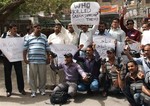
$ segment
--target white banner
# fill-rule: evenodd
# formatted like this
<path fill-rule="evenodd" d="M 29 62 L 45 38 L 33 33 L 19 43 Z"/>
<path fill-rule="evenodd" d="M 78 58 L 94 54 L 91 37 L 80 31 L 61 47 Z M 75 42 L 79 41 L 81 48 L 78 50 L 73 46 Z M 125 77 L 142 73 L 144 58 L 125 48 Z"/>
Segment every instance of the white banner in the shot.
<path fill-rule="evenodd" d="M 75 2 L 71 5 L 70 9 L 71 7 L 71 23 L 77 25 L 98 25 L 99 23 L 99 19 L 100 21 L 99 16 L 99 11 L 100 7 L 98 3 L 96 2 Z"/>
<path fill-rule="evenodd" d="M 117 47 L 116 52 L 116 56 L 121 57 L 121 53 L 123 52 L 125 47 L 125 43 L 123 42 L 118 42 L 117 40 Z"/>
<path fill-rule="evenodd" d="M 150 44 L 150 31 L 144 31 L 142 35 L 143 35 L 141 42 L 142 45 Z"/>
<path fill-rule="evenodd" d="M 115 39 L 109 38 L 111 37 L 99 36 L 95 36 L 94 38 L 93 36 L 93 41 L 96 45 L 96 49 L 98 52 L 101 58 L 103 58 L 103 59 L 107 57 L 106 51 L 110 48 L 114 48 L 115 50 Z"/>
<path fill-rule="evenodd" d="M 125 47 L 125 43 L 123 42 L 117 42 L 117 51 L 116 55 L 120 57 L 121 57 L 121 53 L 123 52 Z M 129 46 L 131 51 L 141 52 L 140 51 L 139 46 L 140 48 L 140 43 L 136 42 L 135 43 L 129 44 L 127 45 Z"/>
<path fill-rule="evenodd" d="M 68 53 L 72 53 L 73 56 L 77 51 L 77 47 L 75 45 L 71 45 L 59 44 L 52 44 L 51 46 L 50 44 L 51 51 L 52 51 L 57 54 L 58 60 L 58 64 L 61 63 L 65 62 L 64 61 L 64 54 Z"/>
<path fill-rule="evenodd" d="M 0 48 L 3 53 L 8 59 L 10 62 L 21 61 L 23 60 L 23 50 L 24 38 L 21 37 L 17 38 L 4 38 L 6 39 L 0 38 Z"/>

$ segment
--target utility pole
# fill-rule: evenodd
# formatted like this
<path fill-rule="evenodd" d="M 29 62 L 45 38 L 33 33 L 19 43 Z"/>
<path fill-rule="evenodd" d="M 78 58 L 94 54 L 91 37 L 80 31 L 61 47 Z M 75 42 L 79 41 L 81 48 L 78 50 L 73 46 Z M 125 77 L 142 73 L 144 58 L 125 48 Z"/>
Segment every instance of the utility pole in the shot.
<path fill-rule="evenodd" d="M 138 19 L 140 15 L 140 6 L 141 0 L 137 0 L 136 3 L 137 15 L 136 20 L 137 24 L 137 28 L 141 27 L 140 26 L 139 23 L 140 25 L 139 20 L 140 19 Z"/>

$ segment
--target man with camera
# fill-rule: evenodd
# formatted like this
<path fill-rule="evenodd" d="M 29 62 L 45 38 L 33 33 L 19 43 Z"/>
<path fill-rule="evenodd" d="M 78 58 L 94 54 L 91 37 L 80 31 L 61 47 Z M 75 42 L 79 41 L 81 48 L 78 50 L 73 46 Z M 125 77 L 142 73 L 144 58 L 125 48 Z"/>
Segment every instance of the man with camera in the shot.
<path fill-rule="evenodd" d="M 99 77 L 100 81 L 100 84 L 101 82 L 103 89 L 102 94 L 105 98 L 107 96 L 108 92 L 108 90 L 111 88 L 115 88 L 111 90 L 116 91 L 121 91 L 117 88 L 119 88 L 118 83 L 117 77 L 116 68 L 119 68 L 121 72 L 122 80 L 124 77 L 124 73 L 125 75 L 123 64 L 120 58 L 116 58 L 115 54 L 115 50 L 113 48 L 109 48 L 111 49 L 107 50 L 107 58 L 103 60 L 102 59 L 101 66 L 101 70 L 100 68 L 101 73 Z"/>
<path fill-rule="evenodd" d="M 86 57 L 80 56 L 79 53 L 83 46 L 81 45 L 79 46 L 79 50 L 75 53 L 74 58 L 76 60 L 78 61 L 76 62 L 80 62 L 82 63 L 82 67 L 87 74 L 88 80 L 89 81 L 84 81 L 79 79 L 78 90 L 79 91 L 88 91 L 86 92 L 90 94 L 99 90 L 99 82 L 98 77 L 100 73 L 99 71 L 100 65 L 100 61 L 101 61 L 100 57 L 98 53 L 95 49 L 95 45 L 93 44 L 94 45 L 89 45 L 86 49 L 85 54 L 86 52 Z"/>
<path fill-rule="evenodd" d="M 150 44 L 146 44 L 144 47 L 144 51 L 143 49 L 144 53 L 144 57 L 135 58 L 134 59 L 130 53 L 130 49 L 128 46 L 125 50 L 124 48 L 124 52 L 127 56 L 129 60 L 133 60 L 137 62 L 138 65 L 142 65 L 143 67 L 144 74 L 149 71 L 150 71 Z"/>
<path fill-rule="evenodd" d="M 78 77 L 79 73 L 81 75 L 83 80 L 87 80 L 87 76 L 86 74 L 80 66 L 81 65 L 79 65 L 72 60 L 73 56 L 71 53 L 68 53 L 64 55 L 65 59 L 65 63 L 62 63 L 57 66 L 53 66 L 53 70 L 54 68 L 60 70 L 58 71 L 63 71 L 59 69 L 63 69 L 63 70 L 65 74 L 65 81 L 63 81 L 63 83 L 58 84 L 54 89 L 52 94 L 54 94 L 58 91 L 66 91 L 67 89 L 68 95 L 68 96 L 73 97 L 75 96 L 77 89 L 77 84 L 79 76 Z M 53 59 L 50 60 L 53 61 Z"/>

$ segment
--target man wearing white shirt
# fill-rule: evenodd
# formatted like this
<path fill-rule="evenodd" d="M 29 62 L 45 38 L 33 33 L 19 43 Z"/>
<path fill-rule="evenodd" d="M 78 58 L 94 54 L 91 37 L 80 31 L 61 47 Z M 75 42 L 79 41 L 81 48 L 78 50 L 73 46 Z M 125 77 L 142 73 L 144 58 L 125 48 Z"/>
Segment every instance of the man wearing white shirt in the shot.
<path fill-rule="evenodd" d="M 74 30 L 71 23 L 69 23 L 67 28 L 69 29 L 67 31 L 65 28 L 66 32 L 67 37 L 68 35 L 68 40 L 67 44 L 72 44 L 77 46 L 78 44 L 78 35 L 77 34 Z"/>
<path fill-rule="evenodd" d="M 125 37 L 126 37 L 125 33 L 119 26 L 119 20 L 120 19 L 117 18 L 113 19 L 111 28 L 109 32 L 111 34 L 112 38 L 113 38 L 120 42 L 124 42 L 125 41 Z"/>
<path fill-rule="evenodd" d="M 105 36 L 110 37 L 111 35 L 106 29 L 106 23 L 102 22 L 101 21 L 98 27 L 98 29 L 95 33 L 95 35 Z"/>
<path fill-rule="evenodd" d="M 93 40 L 93 34 L 94 36 L 96 29 L 97 31 L 98 25 L 94 25 L 91 29 L 89 29 L 89 25 L 81 25 L 81 29 L 78 28 L 77 25 L 73 25 L 73 28 L 75 31 L 79 36 L 79 45 L 83 45 L 83 46 L 82 50 L 86 50 L 87 46 L 91 44 L 92 44 Z"/>
<path fill-rule="evenodd" d="M 62 30 L 61 32 L 62 25 L 60 23 L 56 23 L 54 29 L 54 34 L 53 32 L 50 36 L 49 34 L 48 41 L 48 43 L 51 44 L 66 44 L 68 40 L 68 39 L 64 32 Z M 64 72 L 62 71 L 53 71 L 50 67 L 50 79 L 51 87 L 54 88 L 57 84 L 56 85 L 57 73 L 58 73 L 59 78 L 59 82 L 57 83 L 62 83 L 64 80 Z"/>
<path fill-rule="evenodd" d="M 65 34 L 67 38 L 66 43 L 67 44 L 75 45 L 78 46 L 78 35 L 74 30 L 71 23 L 69 23 L 67 27 L 67 29 L 62 26 L 61 31 L 61 32 Z M 54 23 L 60 23 L 61 24 L 59 20 L 57 19 L 53 20 L 56 22 Z"/>
<path fill-rule="evenodd" d="M 49 35 L 48 39 L 48 43 L 51 44 L 66 44 L 67 40 L 66 38 L 65 40 L 66 36 L 64 32 L 61 32 L 62 25 L 60 23 L 56 23 L 54 29 L 54 33 L 53 33 L 50 35 Z"/>

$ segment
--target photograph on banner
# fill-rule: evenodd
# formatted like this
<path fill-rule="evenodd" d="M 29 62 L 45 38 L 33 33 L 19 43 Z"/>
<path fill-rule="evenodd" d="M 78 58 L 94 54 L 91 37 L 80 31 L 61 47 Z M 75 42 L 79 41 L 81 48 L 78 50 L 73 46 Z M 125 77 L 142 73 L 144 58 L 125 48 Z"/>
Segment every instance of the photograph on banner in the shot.
<path fill-rule="evenodd" d="M 98 52 L 101 58 L 106 58 L 107 56 L 106 51 L 111 48 L 115 48 L 115 39 L 109 37 L 101 36 L 94 36 L 93 39 L 93 41 L 96 45 L 96 49 Z"/>
<path fill-rule="evenodd" d="M 10 62 L 21 61 L 23 60 L 23 50 L 24 38 L 20 37 L 18 38 L 12 38 L 0 39 L 1 50 L 3 53 L 7 58 Z"/>
<path fill-rule="evenodd" d="M 98 25 L 99 23 L 100 18 L 99 16 L 100 12 L 99 14 L 100 5 L 96 2 L 75 2 L 71 5 L 70 10 L 71 8 L 71 23 L 75 25 Z"/>
<path fill-rule="evenodd" d="M 64 54 L 68 53 L 72 53 L 73 56 L 77 51 L 78 50 L 76 46 L 74 45 L 58 44 L 52 44 L 50 47 L 52 52 L 56 53 L 57 55 L 58 61 L 58 65 L 60 63 L 64 63 Z"/>
<path fill-rule="evenodd" d="M 142 35 L 141 45 L 142 44 L 143 45 L 150 44 L 150 31 L 144 31 Z"/>

